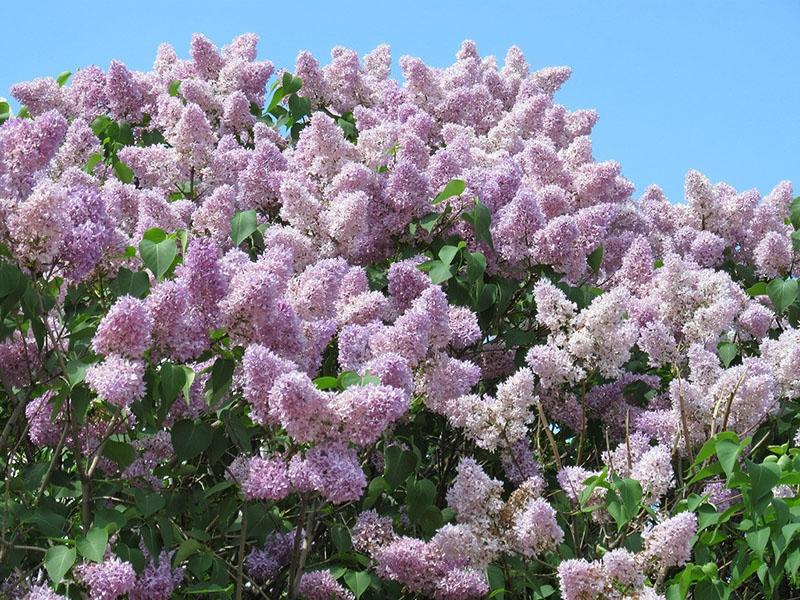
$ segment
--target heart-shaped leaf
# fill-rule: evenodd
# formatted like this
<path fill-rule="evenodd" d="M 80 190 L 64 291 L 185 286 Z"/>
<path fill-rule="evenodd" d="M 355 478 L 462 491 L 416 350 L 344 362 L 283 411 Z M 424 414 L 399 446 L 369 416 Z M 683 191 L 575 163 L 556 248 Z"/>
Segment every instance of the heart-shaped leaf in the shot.
<path fill-rule="evenodd" d="M 50 578 L 54 584 L 60 583 L 65 575 L 75 562 L 77 554 L 75 549 L 64 546 L 53 546 L 48 549 L 44 558 L 44 565 Z"/>
<path fill-rule="evenodd" d="M 458 179 L 453 179 L 447 183 L 443 190 L 433 199 L 433 204 L 436 205 L 448 198 L 459 195 L 463 193 L 466 185 L 464 180 Z"/>
<path fill-rule="evenodd" d="M 163 230 L 154 228 L 147 231 L 139 245 L 139 249 L 142 260 L 145 265 L 155 276 L 159 281 L 170 268 L 177 255 L 177 245 L 175 239 L 171 237 L 167 237 Z"/>
<path fill-rule="evenodd" d="M 258 226 L 256 212 L 252 210 L 251 210 L 236 213 L 231 219 L 231 237 L 234 246 L 238 246 L 246 239 L 256 231 Z"/>
<path fill-rule="evenodd" d="M 83 537 L 77 541 L 77 549 L 83 557 L 93 562 L 100 562 L 103 560 L 108 539 L 108 533 L 105 528 L 94 527 Z"/>
<path fill-rule="evenodd" d="M 798 295 L 798 282 L 794 279 L 787 279 L 775 278 L 767 285 L 767 294 L 772 302 L 778 315 L 782 313 L 794 302 Z"/>

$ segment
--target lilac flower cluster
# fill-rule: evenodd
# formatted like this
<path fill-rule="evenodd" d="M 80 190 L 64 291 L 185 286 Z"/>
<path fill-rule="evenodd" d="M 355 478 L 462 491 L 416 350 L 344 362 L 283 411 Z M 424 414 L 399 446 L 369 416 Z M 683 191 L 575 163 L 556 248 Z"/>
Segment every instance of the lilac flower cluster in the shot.
<path fill-rule="evenodd" d="M 596 525 L 611 523 L 604 485 L 582 498 L 589 477 L 634 479 L 641 485 L 643 502 L 657 512 L 674 487 L 673 457 L 691 454 L 719 430 L 748 436 L 800 393 L 800 336 L 794 320 L 755 285 L 746 290 L 738 270 L 754 281 L 800 277 L 797 238 L 793 237 L 791 184 L 782 181 L 766 196 L 710 181 L 695 170 L 686 175 L 684 204 L 671 204 L 655 186 L 636 199 L 617 162 L 595 160 L 589 135 L 598 117 L 594 110 L 566 110 L 553 97 L 571 74 L 566 66 L 532 70 L 519 48 L 510 48 L 502 67 L 466 40 L 449 68 L 434 68 L 411 56 L 400 57 L 403 83 L 389 79 L 392 61 L 388 45 L 363 56 L 337 46 L 326 66 L 305 51 L 298 55 L 294 73 L 303 81 L 297 99 L 312 109 L 291 127 L 272 124 L 266 89 L 275 67 L 256 58 L 256 36 L 246 33 L 219 50 L 202 35 L 192 36 L 189 59 L 181 59 L 170 45 L 160 46 L 152 71 L 136 72 L 119 62 L 79 70 L 65 86 L 48 77 L 14 86 L 11 93 L 26 105 L 30 118 L 13 117 L 0 126 L 0 245 L 24 275 L 53 293 L 44 317 L 45 337 L 33 324 L 0 339 L 0 384 L 9 391 L 25 389 L 26 437 L 36 447 L 77 448 L 104 472 L 153 489 L 180 483 L 152 473 L 175 454 L 169 428 L 181 419 L 211 418 L 225 426 L 229 408 L 258 433 L 248 451 L 224 461 L 238 498 L 253 503 L 350 506 L 383 474 L 368 458 L 397 444 L 392 434 L 421 415 L 459 438 L 449 459 L 442 448 L 428 449 L 442 464 L 438 504 L 446 501 L 453 517 L 425 539 L 403 534 L 407 524 L 367 509 L 351 531 L 354 549 L 371 557 L 376 572 L 411 592 L 443 600 L 479 598 L 489 592 L 486 568 L 506 556 L 538 560 L 557 550 L 566 537 L 547 484 L 542 440 L 558 432 L 574 448 L 600 424 L 606 443 L 588 458 L 553 453 L 555 478 L 569 503 L 590 509 Z M 563 598 L 658 598 L 650 577 L 690 561 L 697 521 L 685 511 L 641 531 L 643 551 L 610 550 L 598 560 L 570 559 L 559 563 L 558 578 Z M 92 598 L 165 599 L 180 587 L 184 574 L 165 552 L 138 573 L 117 557 L 72 570 Z M 251 580 L 272 583 L 290 561 L 295 539 L 307 550 L 321 541 L 309 525 L 295 523 L 297 533 L 275 534 L 247 554 L 244 567 Z M 452 277 L 440 285 L 426 272 L 451 240 L 480 266 L 480 286 L 467 303 Z M 176 245 L 171 265 L 147 275 L 146 291 L 108 289 L 107 283 L 151 267 L 143 255 L 155 227 Z M 295 590 L 308 599 L 353 598 L 331 571 L 300 568 Z M 158 419 L 146 414 L 149 401 L 163 392 L 175 367 L 186 385 Z M 104 443 L 113 434 L 130 437 L 134 460 L 121 469 L 101 453 Z M 94 130 L 106 120 L 131 134 L 112 151 Z M 234 361 L 231 385 L 215 397 L 215 360 Z M 721 511 L 733 501 L 729 489 L 712 481 L 704 492 Z M 90 395 L 85 418 L 74 420 L 71 392 L 77 384 Z M 249 242 L 231 237 L 236 216 L 253 218 Z M 93 308 L 78 320 L 67 321 L 64 308 L 90 297 Z M 478 205 L 487 212 L 486 232 L 464 217 Z M 463 183 L 463 193 L 433 200 L 452 179 Z M 63 374 L 56 358 L 74 349 L 74 360 Z M 28 598 L 57 598 L 50 589 L 34 586 Z M 505 309 L 494 315 L 480 301 L 485 295 Z M 47 388 L 52 379 L 70 383 L 66 394 Z M 276 104 L 285 113 L 294 108 L 285 98 Z"/>

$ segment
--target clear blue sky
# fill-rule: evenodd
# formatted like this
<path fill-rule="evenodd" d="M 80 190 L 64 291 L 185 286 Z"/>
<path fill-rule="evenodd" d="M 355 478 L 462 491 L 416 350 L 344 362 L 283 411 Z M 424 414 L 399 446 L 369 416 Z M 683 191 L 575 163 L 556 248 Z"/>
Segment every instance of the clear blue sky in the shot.
<path fill-rule="evenodd" d="M 306 48 L 326 62 L 332 45 L 345 45 L 364 53 L 383 41 L 392 45 L 395 61 L 403 54 L 413 54 L 436 66 L 450 65 L 462 39 L 475 39 L 482 54 L 496 54 L 501 60 L 510 44 L 520 45 L 532 66 L 571 65 L 574 76 L 559 93 L 558 100 L 570 108 L 598 108 L 601 117 L 593 136 L 596 159 L 618 159 L 639 192 L 651 183 L 660 183 L 672 201 L 681 201 L 683 178 L 688 168 L 700 169 L 714 181 L 725 180 L 740 189 L 756 187 L 764 194 L 781 179 L 792 179 L 800 194 L 800 0 L 631 0 L 403 1 L 313 2 L 300 0 L 274 1 L 142 0 L 132 2 L 36 0 L 5 9 L 0 23 L 0 95 L 8 96 L 8 87 L 14 82 L 94 64 L 104 67 L 115 57 L 138 69 L 150 69 L 158 43 L 168 41 L 185 57 L 191 33 L 201 31 L 221 46 L 237 34 L 251 30 L 261 36 L 259 55 L 281 66 L 292 66 L 297 51 Z"/>

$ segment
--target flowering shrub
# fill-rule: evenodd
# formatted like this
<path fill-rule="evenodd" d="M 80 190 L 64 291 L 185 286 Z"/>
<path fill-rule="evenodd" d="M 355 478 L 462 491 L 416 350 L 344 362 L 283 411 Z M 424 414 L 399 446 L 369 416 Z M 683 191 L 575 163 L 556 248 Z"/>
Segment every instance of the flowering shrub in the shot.
<path fill-rule="evenodd" d="M 16 117 L 0 105 L 0 355 L 3 497 L 0 573 L 2 598 L 166 599 L 170 597 L 359 598 L 562 598 L 566 600 L 790 596 L 800 568 L 800 452 L 794 437 L 800 393 L 799 204 L 784 181 L 765 197 L 688 173 L 685 204 L 671 204 L 655 186 L 636 199 L 617 162 L 594 160 L 589 134 L 598 116 L 591 110 L 568 111 L 552 98 L 571 73 L 563 67 L 531 71 L 519 49 L 511 48 L 502 68 L 465 41 L 453 66 L 437 70 L 408 55 L 400 59 L 404 84 L 389 78 L 391 56 L 385 45 L 363 57 L 336 47 L 327 66 L 300 52 L 293 74 L 256 60 L 256 37 L 245 34 L 220 50 L 197 34 L 187 61 L 163 44 L 150 72 L 132 72 L 121 62 L 15 85 L 11 93 L 25 106 Z"/>

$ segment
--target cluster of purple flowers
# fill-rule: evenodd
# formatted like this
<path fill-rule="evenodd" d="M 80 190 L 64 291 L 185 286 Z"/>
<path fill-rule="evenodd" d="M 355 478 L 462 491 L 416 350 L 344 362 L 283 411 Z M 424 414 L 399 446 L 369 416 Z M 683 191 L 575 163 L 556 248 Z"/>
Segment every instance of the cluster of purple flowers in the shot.
<path fill-rule="evenodd" d="M 765 278 L 800 276 L 790 217 L 791 185 L 782 181 L 766 196 L 711 182 L 695 170 L 687 173 L 684 204 L 671 204 L 655 186 L 636 199 L 617 162 L 594 160 L 589 135 L 598 115 L 592 110 L 569 111 L 553 99 L 571 73 L 565 66 L 532 71 L 518 48 L 510 49 L 502 67 L 465 41 L 452 66 L 438 70 L 409 55 L 399 59 L 405 83 L 389 79 L 391 55 L 386 45 L 363 57 L 338 47 L 325 67 L 307 52 L 299 53 L 295 70 L 312 111 L 295 143 L 260 117 L 273 64 L 256 60 L 256 37 L 246 33 L 220 50 L 200 34 L 193 37 L 188 61 L 163 44 L 150 72 L 137 72 L 114 60 L 106 72 L 94 66 L 81 70 L 63 87 L 50 78 L 17 84 L 11 93 L 26 105 L 31 118 L 12 118 L 0 126 L 0 240 L 26 274 L 62 284 L 50 315 L 52 336 L 37 344 L 30 331 L 0 341 L 0 374 L 4 387 L 34 385 L 48 353 L 69 346 L 69 335 L 58 325 L 67 289 L 116 277 L 121 269 L 143 269 L 135 250 L 149 229 L 184 235 L 177 267 L 164 278 L 151 277 L 146 299 L 124 295 L 111 302 L 96 324 L 85 383 L 98 400 L 84 423 L 68 429 L 67 406 L 47 390 L 25 406 L 30 441 L 37 446 L 75 445 L 92 457 L 106 436 L 136 429 L 132 407 L 150 392 L 148 373 L 168 363 L 186 365 L 193 375 L 187 392 L 170 407 L 164 426 L 210 411 L 204 395 L 215 334 L 222 330 L 241 352 L 231 393 L 244 401 L 251 422 L 286 435 L 280 445 L 266 439 L 257 454 L 237 457 L 227 470 L 247 501 L 279 501 L 295 495 L 340 505 L 361 499 L 367 484 L 365 456 L 418 406 L 437 414 L 481 451 L 500 454 L 510 487 L 488 475 L 475 459 L 463 456 L 445 499 L 456 517 L 426 541 L 397 533 L 390 519 L 364 511 L 353 532 L 354 547 L 371 556 L 378 575 L 440 600 L 466 600 L 487 594 L 486 566 L 506 555 L 541 558 L 565 539 L 529 442 L 532 424 L 544 419 L 582 435 L 592 418 L 601 421 L 613 445 L 598 454 L 610 473 L 640 482 L 646 503 L 655 507 L 674 486 L 672 455 L 687 453 L 724 428 L 746 436 L 780 408 L 780 400 L 800 398 L 800 335 L 763 294 L 752 298 L 722 266 L 731 261 Z M 520 323 L 542 340 L 515 358 L 519 346 L 486 335 L 476 311 L 453 303 L 422 268 L 428 256 L 397 253 L 400 246 L 427 248 L 431 231 L 409 226 L 429 214 L 442 218 L 442 237 L 456 236 L 485 260 L 486 273 L 530 287 L 535 309 Z M 689 561 L 697 520 L 682 512 L 644 531 L 642 553 L 612 550 L 600 560 L 567 559 L 557 570 L 563 598 L 657 598 L 645 576 Z M 165 553 L 139 573 L 117 557 L 73 569 L 92 599 L 167 599 L 183 578 Z M 168 432 L 147 430 L 134 442 L 135 460 L 122 471 L 103 459 L 101 470 L 156 489 L 165 484 L 151 472 L 173 454 Z M 254 580 L 269 581 L 288 563 L 293 534 L 278 534 L 248 554 L 246 568 Z M 115 157 L 134 174 L 128 183 L 121 181 L 103 154 L 91 124 L 101 115 L 130 126 L 132 139 Z M 353 598 L 329 571 L 302 574 L 298 591 L 308 599 Z M 232 216 L 255 210 L 264 251 L 252 256 L 230 238 Z M 568 463 L 557 472 L 558 484 L 571 502 L 578 503 L 592 470 Z M 360 383 L 331 389 L 315 382 L 326 356 L 335 356 L 336 370 L 357 375 Z M 470 210 L 477 196 L 491 215 L 490 242 L 464 220 L 446 218 Z M 736 364 L 720 362 L 719 346 L 743 342 L 755 350 Z M 584 283 L 601 292 L 581 309 L 567 291 Z M 637 356 L 671 378 L 630 373 L 626 366 Z M 435 195 L 453 178 L 464 181 L 464 192 L 435 204 Z M 607 522 L 602 486 L 588 498 L 595 520 Z M 352 141 L 334 117 L 351 112 L 359 136 Z M 388 263 L 385 287 L 371 285 L 372 266 Z M 707 492 L 723 507 L 727 491 L 718 485 Z M 47 588 L 34 587 L 27 598 L 55 598 Z M 631 398 L 632 385 L 651 389 L 645 400 Z M 545 265 L 561 277 L 531 279 Z M 143 143 L 157 132 L 163 141 Z"/>

